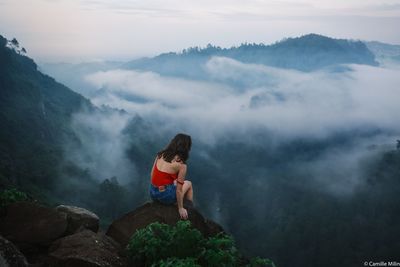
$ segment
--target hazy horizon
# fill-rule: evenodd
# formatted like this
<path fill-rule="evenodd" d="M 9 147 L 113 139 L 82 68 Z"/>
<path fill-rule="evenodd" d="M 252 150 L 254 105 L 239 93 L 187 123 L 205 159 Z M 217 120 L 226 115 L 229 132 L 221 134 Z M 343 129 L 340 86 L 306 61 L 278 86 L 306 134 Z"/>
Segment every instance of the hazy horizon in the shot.
<path fill-rule="evenodd" d="M 154 0 L 145 2 L 122 0 L 110 2 L 102 0 L 75 0 L 71 1 L 61 0 L 54 1 L 44 0 L 29 1 L 19 0 L 0 0 L 0 33 L 9 39 L 16 38 L 27 50 L 29 56 L 40 62 L 83 62 L 101 60 L 129 60 L 144 56 L 153 56 L 163 52 L 177 51 L 194 46 L 204 47 L 209 43 L 223 47 L 237 46 L 244 42 L 269 44 L 288 37 L 296 37 L 310 33 L 315 33 L 335 38 L 339 38 L 400 44 L 400 36 L 397 28 L 400 23 L 400 0 L 372 1 L 362 1 L 356 0 L 346 1 L 321 1 L 309 0 L 299 1 L 285 0 L 266 1 L 254 0 L 243 2 L 235 0 L 204 1 L 200 3 L 193 1 L 179 2 L 175 0 L 167 1 Z"/>

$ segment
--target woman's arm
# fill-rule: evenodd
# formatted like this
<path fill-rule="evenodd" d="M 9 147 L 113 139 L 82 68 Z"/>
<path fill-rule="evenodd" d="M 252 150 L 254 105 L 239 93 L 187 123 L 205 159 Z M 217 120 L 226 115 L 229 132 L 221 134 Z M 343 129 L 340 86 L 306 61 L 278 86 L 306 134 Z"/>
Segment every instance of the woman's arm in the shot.
<path fill-rule="evenodd" d="M 180 164 L 178 173 L 177 182 L 177 186 L 176 191 L 177 199 L 178 209 L 180 216 L 182 219 L 186 219 L 188 218 L 187 211 L 183 206 L 183 199 L 184 195 L 183 190 L 183 184 L 185 179 L 186 171 L 187 173 L 187 168 L 186 164 Z"/>

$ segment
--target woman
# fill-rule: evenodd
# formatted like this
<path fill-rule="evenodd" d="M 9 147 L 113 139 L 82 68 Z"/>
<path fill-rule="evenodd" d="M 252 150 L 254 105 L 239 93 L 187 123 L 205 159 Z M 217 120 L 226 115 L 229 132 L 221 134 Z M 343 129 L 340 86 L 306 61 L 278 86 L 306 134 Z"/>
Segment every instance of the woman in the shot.
<path fill-rule="evenodd" d="M 177 201 L 178 211 L 182 219 L 187 219 L 188 217 L 187 211 L 183 206 L 183 201 L 184 197 L 191 202 L 193 201 L 193 192 L 192 183 L 184 178 L 185 177 L 187 170 L 186 162 L 189 156 L 189 152 L 191 148 L 191 137 L 188 135 L 180 133 L 175 136 L 164 150 L 158 152 L 153 165 L 151 173 L 151 177 L 150 194 L 151 198 L 165 204 L 175 204 Z"/>

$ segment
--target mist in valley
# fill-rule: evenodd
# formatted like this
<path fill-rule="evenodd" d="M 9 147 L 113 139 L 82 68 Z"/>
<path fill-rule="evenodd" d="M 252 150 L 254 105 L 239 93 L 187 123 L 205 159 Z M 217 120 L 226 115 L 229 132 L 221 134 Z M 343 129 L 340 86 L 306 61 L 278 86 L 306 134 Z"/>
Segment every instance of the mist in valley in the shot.
<path fill-rule="evenodd" d="M 370 216 L 378 216 L 376 209 L 384 203 L 394 201 L 395 190 L 381 197 L 385 188 L 396 188 L 398 169 L 386 169 L 381 166 L 394 151 L 396 141 L 400 136 L 398 117 L 400 110 L 398 103 L 400 77 L 399 68 L 351 64 L 305 72 L 256 64 L 244 63 L 227 57 L 212 57 L 202 65 L 193 67 L 203 69 L 207 76 L 204 80 L 165 75 L 156 72 L 122 68 L 94 72 L 84 76 L 81 83 L 88 84 L 90 99 L 95 105 L 109 111 L 96 113 L 85 111 L 74 115 L 72 125 L 81 145 L 66 145 L 67 158 L 99 182 L 112 181 L 126 191 L 126 197 L 115 204 L 121 206 L 113 216 L 129 210 L 149 200 L 148 190 L 151 167 L 156 153 L 163 148 L 176 133 L 183 132 L 192 135 L 193 145 L 188 165 L 189 171 L 187 177 L 194 185 L 196 206 L 207 216 L 222 224 L 226 230 L 234 235 L 240 247 L 248 254 L 269 257 L 281 266 L 292 266 L 297 262 L 326 266 L 340 262 L 356 263 L 369 253 L 374 257 L 391 254 L 386 241 L 381 241 L 382 250 L 377 252 L 373 244 L 366 244 L 388 221 L 378 222 Z M 340 260 L 326 261 L 333 251 L 338 251 Z M 383 216 L 390 216 L 399 208 L 395 205 Z M 351 246 L 352 236 L 363 236 Z M 390 178 L 380 181 L 380 171 Z M 354 252 L 360 250 L 362 245 L 362 255 L 355 257 Z"/>

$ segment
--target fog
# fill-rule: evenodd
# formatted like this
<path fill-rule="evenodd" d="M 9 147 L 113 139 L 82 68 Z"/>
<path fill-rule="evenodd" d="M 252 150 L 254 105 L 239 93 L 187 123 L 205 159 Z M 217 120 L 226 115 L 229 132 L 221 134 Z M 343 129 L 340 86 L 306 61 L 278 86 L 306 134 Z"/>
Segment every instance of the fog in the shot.
<path fill-rule="evenodd" d="M 98 88 L 91 93 L 93 103 L 99 106 L 105 105 L 113 108 L 122 109 L 127 112 L 83 112 L 74 116 L 73 127 L 82 145 L 67 145 L 68 158 L 82 168 L 88 170 L 98 180 L 116 176 L 123 185 L 142 179 L 144 174 L 137 173 L 135 163 L 127 157 L 127 149 L 144 135 L 151 139 L 163 136 L 158 142 L 160 150 L 177 131 L 189 133 L 197 144 L 198 151 L 194 151 L 205 161 L 210 162 L 210 150 L 232 142 L 262 149 L 273 155 L 292 142 L 300 139 L 325 143 L 314 159 L 297 159 L 284 165 L 294 173 L 308 177 L 308 182 L 322 186 L 324 191 L 340 195 L 351 193 L 354 187 L 359 185 L 362 169 L 359 164 L 378 152 L 367 148 L 374 145 L 389 147 L 399 135 L 400 126 L 397 122 L 400 109 L 398 102 L 400 78 L 399 69 L 356 65 L 345 66 L 346 71 L 336 71 L 325 69 L 308 73 L 253 64 L 246 64 L 227 58 L 213 57 L 203 66 L 210 77 L 205 81 L 191 80 L 164 76 L 151 72 L 118 69 L 98 72 L 85 76 L 89 88 Z M 127 131 L 131 117 L 141 117 L 151 131 L 138 134 Z M 346 135 L 346 144 L 337 146 L 334 140 L 339 135 Z M 261 169 L 268 172 L 270 168 L 266 163 Z"/>
<path fill-rule="evenodd" d="M 130 181 L 129 178 L 136 175 L 135 166 L 129 162 L 125 155 L 125 150 L 129 143 L 127 138 L 122 131 L 125 127 L 129 118 L 128 114 L 122 114 L 114 112 L 107 112 L 103 110 L 94 112 L 87 111 L 75 114 L 72 119 L 72 128 L 76 135 L 79 141 L 78 143 L 72 141 L 64 143 L 65 149 L 66 160 L 74 162 L 78 167 L 89 172 L 92 177 L 100 181 L 116 176 L 124 185 Z"/>
<path fill-rule="evenodd" d="M 231 59 L 214 57 L 205 66 L 213 82 L 194 81 L 160 76 L 156 73 L 119 70 L 95 73 L 87 76 L 87 81 L 99 89 L 98 95 L 92 99 L 95 104 L 106 104 L 116 108 L 122 108 L 132 114 L 138 114 L 147 119 L 160 118 L 172 127 L 189 132 L 204 142 L 211 143 L 223 137 L 227 131 L 246 132 L 261 128 L 283 138 L 314 137 L 318 138 L 325 137 L 335 132 L 363 127 L 372 127 L 398 133 L 400 126 L 397 122 L 400 109 L 396 96 L 400 96 L 400 77 L 399 70 L 357 65 L 349 65 L 350 71 L 342 72 L 320 71 L 309 73 L 241 63 Z"/>
<path fill-rule="evenodd" d="M 294 262 L 308 263 L 312 250 L 321 262 L 316 266 L 324 266 L 332 251 L 338 251 L 348 260 L 353 254 L 368 255 L 376 250 L 347 249 L 341 245 L 354 239 L 354 235 L 363 236 L 357 244 L 361 246 L 372 236 L 380 236 L 383 223 L 390 219 L 379 220 L 380 216 L 369 216 L 388 201 L 396 201 L 389 188 L 395 188 L 396 169 L 392 165 L 381 167 L 383 155 L 393 150 L 400 133 L 398 121 L 400 88 L 400 69 L 396 67 L 375 67 L 363 65 L 350 65 L 326 68 L 311 72 L 305 72 L 244 63 L 227 58 L 213 57 L 202 66 L 208 76 L 202 81 L 160 75 L 156 72 L 120 69 L 95 72 L 85 77 L 93 103 L 100 107 L 96 112 L 83 111 L 74 115 L 72 126 L 80 143 L 66 143 L 67 158 L 100 182 L 107 178 L 116 177 L 129 193 L 127 209 L 131 210 L 148 200 L 149 175 L 155 154 L 178 132 L 189 133 L 193 139 L 187 178 L 193 181 L 196 207 L 207 217 L 219 222 L 226 231 L 233 234 L 239 245 L 247 255 L 259 255 L 272 258 L 281 266 L 293 266 Z M 308 242 L 316 231 L 327 231 L 316 240 L 299 248 L 298 242 Z M 120 206 L 112 195 L 113 208 Z M 324 252 L 314 252 L 321 247 L 330 248 Z M 337 235 L 338 227 L 348 234 Z M 387 211 L 388 219 L 395 211 Z M 359 226 L 360 221 L 364 223 L 365 228 Z M 384 241 L 381 246 L 389 247 Z M 386 178 L 378 179 L 379 174 Z"/>

